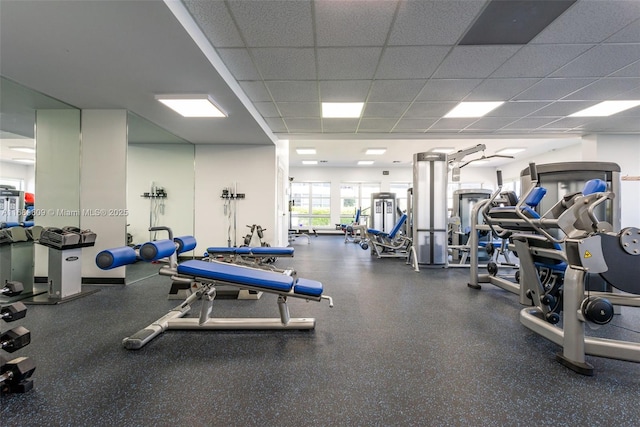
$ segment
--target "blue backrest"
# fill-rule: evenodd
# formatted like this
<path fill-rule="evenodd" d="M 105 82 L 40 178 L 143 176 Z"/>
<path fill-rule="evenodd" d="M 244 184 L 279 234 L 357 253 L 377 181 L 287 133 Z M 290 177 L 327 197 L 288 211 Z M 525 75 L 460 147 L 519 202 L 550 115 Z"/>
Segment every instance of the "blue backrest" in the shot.
<path fill-rule="evenodd" d="M 525 204 L 533 208 L 535 208 L 540 202 L 546 193 L 548 191 L 543 187 L 536 187 L 530 193 L 525 201 Z"/>
<path fill-rule="evenodd" d="M 356 211 L 355 220 L 354 218 L 354 223 L 359 224 L 360 215 L 361 211 L 359 207 Z"/>
<path fill-rule="evenodd" d="M 390 239 L 395 237 L 395 236 L 403 225 L 407 218 L 407 214 L 403 214 L 399 219 L 398 221 L 389 234 Z"/>
<path fill-rule="evenodd" d="M 595 193 L 607 191 L 607 183 L 600 179 L 593 179 L 586 182 L 582 192 L 584 196 L 585 195 L 589 195 Z"/>

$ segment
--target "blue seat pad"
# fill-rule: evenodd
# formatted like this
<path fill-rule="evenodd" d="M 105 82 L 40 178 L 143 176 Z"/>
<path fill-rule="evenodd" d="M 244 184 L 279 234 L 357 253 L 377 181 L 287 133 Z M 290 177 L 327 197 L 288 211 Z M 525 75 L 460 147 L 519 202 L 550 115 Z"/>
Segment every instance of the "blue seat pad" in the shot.
<path fill-rule="evenodd" d="M 178 265 L 177 270 L 179 274 L 181 274 L 238 284 L 251 286 L 278 291 L 288 292 L 293 288 L 294 280 L 291 276 L 281 274 L 268 271 L 250 269 L 231 264 L 222 264 L 198 260 L 190 260 Z"/>
<path fill-rule="evenodd" d="M 277 256 L 275 255 L 284 256 L 293 256 L 294 251 L 294 247 L 240 247 L 235 251 L 239 255 L 258 255 Z"/>
<path fill-rule="evenodd" d="M 323 289 L 322 283 L 314 280 L 306 279 L 302 278 L 298 278 L 295 283 L 294 289 L 294 293 L 299 294 L 313 296 L 318 297 L 322 295 Z"/>
<path fill-rule="evenodd" d="M 231 247 L 210 247 L 206 249 L 209 254 L 235 254 L 237 248 Z"/>

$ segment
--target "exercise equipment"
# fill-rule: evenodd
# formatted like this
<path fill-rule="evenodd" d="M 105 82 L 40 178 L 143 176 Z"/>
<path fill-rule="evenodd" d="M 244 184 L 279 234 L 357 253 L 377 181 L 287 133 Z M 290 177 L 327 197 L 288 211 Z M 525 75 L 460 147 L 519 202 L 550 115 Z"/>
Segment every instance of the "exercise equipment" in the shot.
<path fill-rule="evenodd" d="M 582 191 L 565 195 L 542 215 L 520 202 L 514 207 L 491 208 L 488 218 L 498 218 L 493 224 L 500 229 L 513 233 L 512 238 L 520 260 L 521 282 L 532 305 L 520 311 L 520 321 L 526 327 L 563 348 L 555 357 L 561 364 L 582 375 L 593 375 L 593 366 L 586 362 L 585 355 L 640 362 L 640 343 L 620 340 L 591 337 L 585 335 L 585 324 L 605 325 L 613 319 L 613 305 L 640 307 L 640 286 L 636 280 L 640 272 L 640 229 L 631 227 L 616 233 L 609 222 L 600 220 L 596 214 L 599 208 L 615 197 L 603 180 L 595 179 L 586 182 Z M 592 291 L 587 286 L 587 273 L 597 274 L 610 285 L 623 293 Z M 546 287 L 540 270 L 541 265 L 550 269 L 563 281 L 559 286 Z M 533 194 L 537 184 L 536 167 L 532 163 L 530 171 L 532 185 L 527 196 Z"/>
<path fill-rule="evenodd" d="M 19 302 L 15 302 L 5 306 L 0 306 L 0 318 L 6 322 L 11 322 L 16 321 L 25 317 L 26 316 L 27 308 L 23 303 Z"/>
<path fill-rule="evenodd" d="M 397 202 L 395 193 L 385 192 L 379 193 L 371 193 L 371 211 L 369 227 L 383 232 L 390 233 L 396 222 L 396 208 Z"/>
<path fill-rule="evenodd" d="M 412 205 L 413 223 L 413 234 L 412 238 L 418 264 L 442 267 L 448 267 L 448 250 L 447 197 L 447 183 L 448 167 L 447 156 L 441 153 L 427 152 L 413 154 L 413 201 Z"/>
<path fill-rule="evenodd" d="M 30 378 L 33 374 L 36 368 L 35 363 L 33 360 L 27 357 L 20 357 L 4 363 L 3 364 L 0 358 L 0 394 L 5 393 L 25 393 L 33 388 L 33 382 Z"/>
<path fill-rule="evenodd" d="M 0 337 L 0 349 L 12 353 L 26 346 L 30 343 L 31 339 L 30 331 L 22 326 L 18 326 L 4 333 Z"/>
<path fill-rule="evenodd" d="M 15 296 L 4 302 L 11 302 L 15 300 L 28 298 L 45 292 L 44 290 L 36 292 L 34 289 L 34 241 L 38 240 L 43 227 L 37 226 L 26 227 L 20 226 L 13 227 L 0 230 L 0 283 L 5 283 L 10 281 L 21 282 L 23 285 L 23 290 L 19 296 Z"/>
<path fill-rule="evenodd" d="M 360 208 L 356 209 L 356 210 L 353 222 L 349 224 L 340 224 L 340 228 L 345 235 L 344 243 L 360 243 L 365 236 L 365 233 L 363 233 L 363 227 L 359 227 L 364 224 L 366 228 L 367 217 L 363 214 L 363 210 Z"/>
<path fill-rule="evenodd" d="M 313 280 L 298 278 L 275 272 L 226 263 L 191 260 L 178 264 L 172 255 L 176 252 L 173 240 L 147 242 L 158 250 L 152 251 L 140 251 L 140 255 L 144 261 L 155 261 L 161 258 L 169 257 L 170 263 L 160 269 L 160 274 L 171 277 L 174 282 L 178 281 L 189 285 L 193 293 L 167 314 L 132 336 L 124 339 L 122 344 L 128 349 L 139 349 L 161 333 L 169 329 L 259 329 L 313 329 L 315 325 L 315 318 L 291 318 L 286 300 L 291 297 L 314 301 L 328 300 L 330 307 L 334 305 L 331 297 L 323 294 L 323 287 L 321 283 Z M 210 317 L 217 285 L 228 285 L 243 289 L 272 293 L 278 296 L 279 318 L 254 318 L 216 319 Z M 107 250 L 110 257 L 130 260 L 133 249 L 128 247 Z M 192 302 L 202 300 L 199 318 L 182 318 L 190 311 Z M 112 264 L 121 264 L 119 259 Z M 105 264 L 97 263 L 100 268 Z M 155 252 L 154 257 L 149 256 Z"/>
<path fill-rule="evenodd" d="M 23 284 L 20 282 L 12 281 L 10 282 L 6 282 L 4 287 L 0 289 L 0 294 L 5 295 L 10 297 L 18 295 L 24 290 Z"/>
<path fill-rule="evenodd" d="M 0 186 L 0 223 L 9 224 L 17 224 L 24 221 L 24 213 L 26 212 L 24 208 L 24 192 L 16 189 L 12 186 L 2 185 L 4 186 Z"/>
<path fill-rule="evenodd" d="M 469 267 L 468 259 L 470 250 L 470 246 L 469 242 L 472 222 L 477 222 L 479 218 L 472 218 L 472 214 L 473 208 L 479 201 L 489 199 L 493 192 L 487 189 L 463 189 L 453 191 L 453 206 L 452 215 L 449 220 L 449 243 L 448 247 L 451 257 L 450 267 Z M 484 233 L 484 239 L 479 239 L 478 244 L 482 246 L 483 243 L 488 256 L 492 256 L 488 252 L 492 249 L 502 250 L 501 241 L 497 242 L 490 241 L 490 237 L 489 233 Z"/>
<path fill-rule="evenodd" d="M 388 234 L 380 230 L 368 228 L 363 228 L 361 232 L 366 232 L 366 238 L 359 243 L 360 247 L 365 250 L 371 248 L 371 254 L 379 258 L 405 258 L 407 264 L 411 264 L 415 271 L 419 271 L 417 259 L 412 239 L 406 235 L 402 234 L 401 230 L 407 219 L 407 214 L 402 214 L 392 229 Z"/>
<path fill-rule="evenodd" d="M 34 296 L 24 300 L 30 304 L 59 304 L 98 292 L 100 289 L 82 290 L 82 275 L 81 266 L 82 248 L 94 246 L 97 237 L 96 233 L 73 226 L 66 226 L 61 228 L 47 227 L 42 230 L 38 243 L 48 248 L 48 289 L 46 294 Z"/>

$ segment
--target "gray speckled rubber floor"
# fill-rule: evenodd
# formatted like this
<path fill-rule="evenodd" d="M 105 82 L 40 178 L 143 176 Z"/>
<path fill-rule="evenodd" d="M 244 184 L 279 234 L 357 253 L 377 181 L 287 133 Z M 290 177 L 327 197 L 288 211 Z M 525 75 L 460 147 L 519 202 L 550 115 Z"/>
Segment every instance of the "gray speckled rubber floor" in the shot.
<path fill-rule="evenodd" d="M 553 360 L 559 348 L 519 324 L 517 296 L 485 284 L 480 292 L 467 288 L 467 269 L 423 269 L 417 274 L 400 259 L 375 259 L 354 244 L 345 244 L 340 237 L 323 236 L 294 242 L 295 258 L 278 260 L 279 265 L 295 267 L 299 276 L 321 281 L 336 305 L 291 299 L 291 316 L 317 318 L 315 331 L 167 331 L 139 351 L 124 350 L 121 341 L 162 316 L 180 301 L 168 301 L 169 279 L 158 275 L 123 287 L 102 287 L 101 292 L 58 306 L 31 306 L 22 324 L 32 331 L 32 344 L 13 355 L 31 356 L 36 360 L 35 387 L 30 393 L 0 397 L 0 426 L 460 426 L 546 425 L 561 426 L 636 426 L 640 424 L 640 364 L 589 357 L 596 370 L 593 377 L 579 376 Z M 258 301 L 223 300 L 214 302 L 214 317 L 246 316 L 277 317 L 276 296 L 266 294 Z M 628 308 L 610 324 L 595 332 L 600 336 L 619 337 L 640 341 L 640 316 Z M 129 275 L 142 278 L 148 273 L 137 274 L 133 265 Z"/>

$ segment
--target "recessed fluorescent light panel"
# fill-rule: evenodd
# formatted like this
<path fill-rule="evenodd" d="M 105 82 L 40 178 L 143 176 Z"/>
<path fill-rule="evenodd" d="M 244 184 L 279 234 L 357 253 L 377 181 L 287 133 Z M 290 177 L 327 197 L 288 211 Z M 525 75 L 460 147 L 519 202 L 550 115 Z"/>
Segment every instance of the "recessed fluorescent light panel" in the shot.
<path fill-rule="evenodd" d="M 454 149 L 456 148 L 435 148 L 429 151 L 431 151 L 431 152 L 448 154 L 452 153 L 457 150 Z"/>
<path fill-rule="evenodd" d="M 386 148 L 371 148 L 366 150 L 366 155 L 381 155 L 385 153 L 386 152 Z"/>
<path fill-rule="evenodd" d="M 318 161 L 316 160 L 303 160 L 302 163 L 304 165 L 317 165 L 318 163 Z"/>
<path fill-rule="evenodd" d="M 522 152 L 526 150 L 525 148 L 505 148 L 507 149 L 503 149 L 496 152 L 496 154 L 501 155 L 513 155 Z"/>
<path fill-rule="evenodd" d="M 218 107 L 212 98 L 208 95 L 156 95 L 156 99 L 184 117 L 227 117 L 227 114 Z"/>
<path fill-rule="evenodd" d="M 370 165 L 374 164 L 374 161 L 366 160 L 361 160 L 356 164 L 361 165 Z"/>
<path fill-rule="evenodd" d="M 315 155 L 316 153 L 316 149 L 314 148 L 297 148 L 296 150 L 297 154 L 302 155 Z"/>
<path fill-rule="evenodd" d="M 470 118 L 481 117 L 503 104 L 505 102 L 502 101 L 498 102 L 461 102 L 444 116 L 446 118 Z"/>
<path fill-rule="evenodd" d="M 640 100 L 628 100 L 626 101 L 605 101 L 585 109 L 569 115 L 569 117 L 596 117 L 609 116 L 640 105 Z"/>
<path fill-rule="evenodd" d="M 14 151 L 16 151 L 33 154 L 34 152 L 35 154 L 35 149 L 30 147 L 18 146 L 10 146 L 9 148 Z"/>
<path fill-rule="evenodd" d="M 360 102 L 322 102 L 322 118 L 360 118 L 364 104 L 365 103 Z"/>

